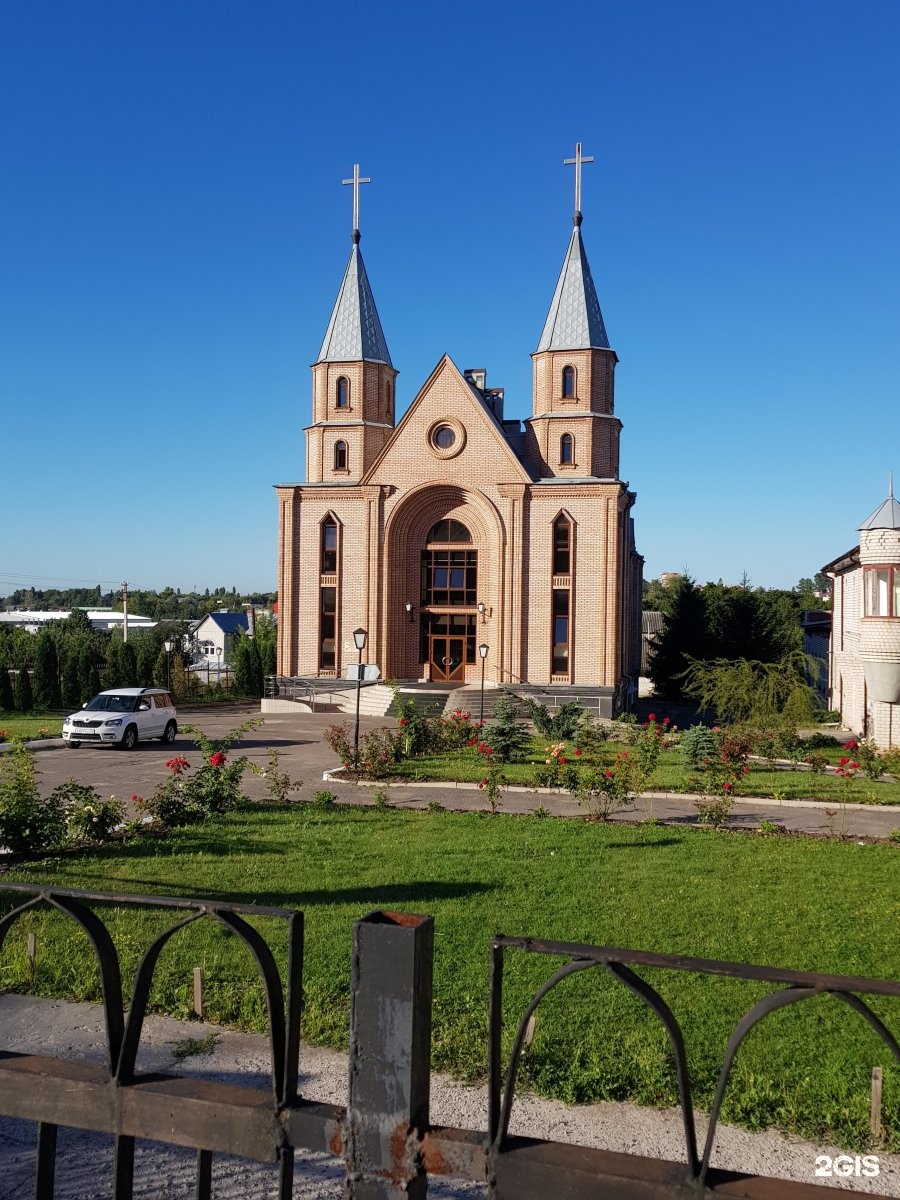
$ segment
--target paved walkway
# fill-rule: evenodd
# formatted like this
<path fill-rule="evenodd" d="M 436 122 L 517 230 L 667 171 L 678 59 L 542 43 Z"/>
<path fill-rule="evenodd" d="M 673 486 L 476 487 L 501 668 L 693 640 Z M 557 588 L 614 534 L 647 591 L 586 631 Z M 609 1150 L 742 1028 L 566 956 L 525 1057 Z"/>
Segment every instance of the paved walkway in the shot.
<path fill-rule="evenodd" d="M 328 726 L 347 720 L 343 713 L 267 714 L 263 725 L 250 733 L 235 749 L 260 766 L 266 766 L 269 747 L 279 750 L 279 768 L 302 783 L 293 794 L 297 800 L 309 800 L 325 786 L 333 789 L 341 802 L 370 803 L 374 792 L 384 789 L 393 805 L 422 808 L 435 801 L 454 811 L 484 810 L 485 798 L 475 785 L 422 782 L 407 784 L 367 783 L 359 786 L 335 776 L 323 782 L 323 777 L 336 767 L 335 756 L 322 738 Z M 193 765 L 199 762 L 199 751 L 182 735 L 171 748 L 156 742 L 139 744 L 130 754 L 106 747 L 83 747 L 77 751 L 67 750 L 60 738 L 33 743 L 40 752 L 38 762 L 42 786 L 49 789 L 71 776 L 96 787 L 101 796 L 115 795 L 127 801 L 133 794 L 147 795 L 168 776 L 164 762 L 174 754 L 184 754 Z M 883 838 L 900 827 L 900 806 L 843 805 L 816 800 L 779 802 L 762 798 L 740 798 L 735 801 L 729 827 L 755 829 L 763 821 L 783 821 L 788 831 L 856 838 Z M 612 819 L 631 823 L 652 816 L 666 823 L 687 825 L 697 823 L 696 796 L 653 791 L 640 797 L 633 807 L 621 811 Z M 542 804 L 552 815 L 573 817 L 585 815 L 568 793 L 512 787 L 502 793 L 500 808 L 505 813 L 530 813 Z M 214 739 L 243 721 L 259 715 L 258 708 L 179 710 L 180 724 L 195 723 Z M 244 780 L 246 793 L 253 799 L 266 798 L 265 781 L 248 772 Z M 361 734 L 387 723 L 382 717 L 361 717 Z"/>

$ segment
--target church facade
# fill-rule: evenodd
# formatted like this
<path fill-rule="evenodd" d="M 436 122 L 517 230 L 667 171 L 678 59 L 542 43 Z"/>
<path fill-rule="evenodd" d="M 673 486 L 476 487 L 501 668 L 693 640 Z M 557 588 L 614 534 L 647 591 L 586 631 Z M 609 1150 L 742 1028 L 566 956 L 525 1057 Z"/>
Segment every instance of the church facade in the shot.
<path fill-rule="evenodd" d="M 614 407 L 615 354 L 608 340 L 581 234 L 579 146 L 574 227 L 533 362 L 532 415 L 523 422 L 505 417 L 503 390 L 489 387 L 485 370 L 461 370 L 446 356 L 440 360 L 399 422 L 395 418 L 396 376 L 354 229 L 350 257 L 317 360 L 313 365 L 312 423 L 306 430 L 307 482 L 277 485 L 279 521 L 279 675 L 341 677 L 358 661 L 354 630 L 366 630 L 365 662 L 377 664 L 383 678 L 465 684 L 480 680 L 483 656 L 487 682 L 499 685 L 535 684 L 597 690 L 601 712 L 616 713 L 635 697 L 640 663 L 642 560 L 635 550 L 632 510 L 636 496 L 619 477 L 620 422 Z"/>

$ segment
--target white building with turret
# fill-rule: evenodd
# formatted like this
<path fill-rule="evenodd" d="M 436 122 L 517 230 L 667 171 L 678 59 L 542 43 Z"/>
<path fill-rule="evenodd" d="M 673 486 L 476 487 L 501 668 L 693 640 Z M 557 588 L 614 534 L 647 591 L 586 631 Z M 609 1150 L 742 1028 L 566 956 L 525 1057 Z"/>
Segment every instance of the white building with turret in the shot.
<path fill-rule="evenodd" d="M 841 711 L 842 725 L 872 740 L 882 749 L 900 745 L 900 505 L 889 488 L 888 498 L 860 525 L 860 545 L 821 569 L 833 580 L 833 616 L 829 665 L 829 686 L 832 707 Z"/>

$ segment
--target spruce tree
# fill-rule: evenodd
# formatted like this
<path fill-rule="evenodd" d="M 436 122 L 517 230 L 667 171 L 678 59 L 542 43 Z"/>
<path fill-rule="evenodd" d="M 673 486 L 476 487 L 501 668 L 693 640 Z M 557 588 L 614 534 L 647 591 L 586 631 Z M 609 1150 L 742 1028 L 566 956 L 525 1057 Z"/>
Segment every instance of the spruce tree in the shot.
<path fill-rule="evenodd" d="M 15 688 L 15 708 L 20 712 L 31 712 L 33 708 L 33 696 L 30 675 L 27 665 L 23 665 L 18 669 Z"/>
<path fill-rule="evenodd" d="M 81 691 L 79 677 L 79 660 L 80 648 L 77 643 L 69 645 L 63 660 L 61 687 L 61 700 L 64 707 L 70 710 L 78 707 L 81 702 Z"/>
<path fill-rule="evenodd" d="M 134 687 L 139 685 L 138 675 L 137 660 L 133 644 L 125 641 L 120 648 L 119 655 L 120 683 L 114 686 Z"/>
<path fill-rule="evenodd" d="M 14 695 L 10 681 L 7 667 L 5 662 L 0 663 L 0 711 L 6 711 L 10 712 L 14 710 L 15 704 Z"/>
<path fill-rule="evenodd" d="M 110 642 L 107 651 L 102 679 L 102 685 L 105 691 L 123 686 L 121 675 L 121 664 L 120 655 L 124 643 L 116 638 L 112 638 Z"/>
<path fill-rule="evenodd" d="M 694 580 L 687 576 L 681 576 L 668 587 L 672 594 L 669 611 L 664 614 L 663 627 L 653 649 L 649 670 L 656 694 L 668 698 L 680 698 L 683 688 L 683 674 L 689 666 L 689 659 L 707 657 L 708 641 L 706 604 L 702 590 L 697 587 Z"/>
<path fill-rule="evenodd" d="M 80 645 L 78 652 L 78 687 L 79 693 L 78 704 L 87 703 L 100 689 L 99 675 L 96 664 L 96 657 L 90 641 L 85 640 Z"/>
<path fill-rule="evenodd" d="M 39 711 L 48 711 L 58 709 L 61 704 L 59 676 L 59 662 L 55 642 L 49 631 L 45 630 L 38 635 L 35 652 L 33 691 L 33 705 Z"/>

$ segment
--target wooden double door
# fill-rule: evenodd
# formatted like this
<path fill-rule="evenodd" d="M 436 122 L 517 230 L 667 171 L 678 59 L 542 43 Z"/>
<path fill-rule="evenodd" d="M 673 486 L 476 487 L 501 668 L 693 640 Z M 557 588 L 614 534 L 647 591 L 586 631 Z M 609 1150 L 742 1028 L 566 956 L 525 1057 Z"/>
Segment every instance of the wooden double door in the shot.
<path fill-rule="evenodd" d="M 466 665 L 475 661 L 476 619 L 474 614 L 427 614 L 427 648 L 431 680 L 437 682 L 464 682 Z"/>

